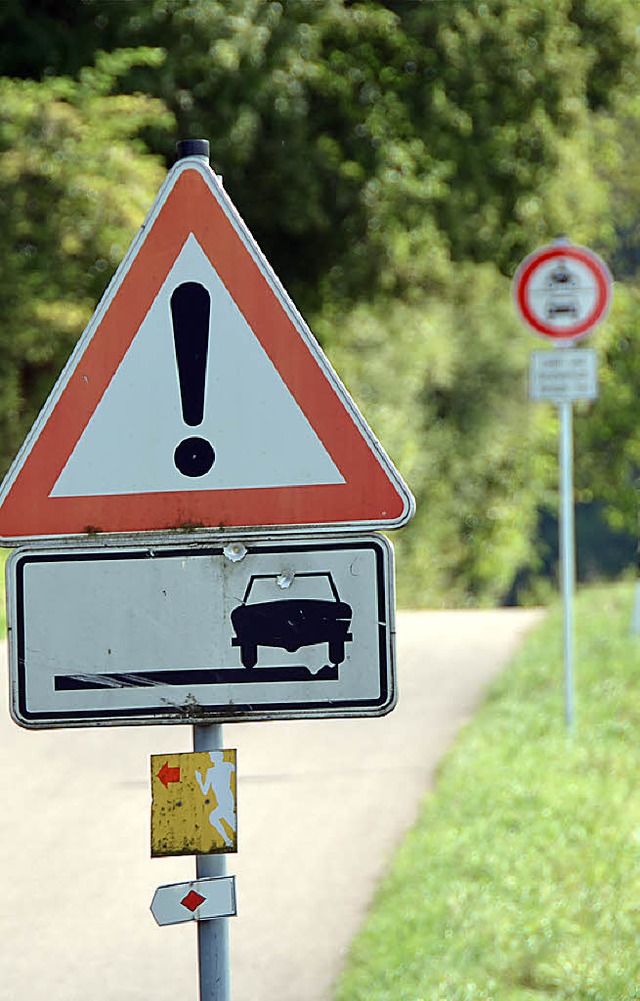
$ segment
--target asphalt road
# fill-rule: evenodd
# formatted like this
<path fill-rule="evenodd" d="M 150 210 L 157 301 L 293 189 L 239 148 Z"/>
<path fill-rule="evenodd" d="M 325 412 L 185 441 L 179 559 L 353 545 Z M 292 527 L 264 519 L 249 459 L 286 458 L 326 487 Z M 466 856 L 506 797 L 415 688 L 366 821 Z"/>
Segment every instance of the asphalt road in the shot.
<path fill-rule="evenodd" d="M 228 857 L 228 871 L 237 875 L 238 917 L 230 919 L 232 1001 L 328 1001 L 350 940 L 366 912 L 375 884 L 431 785 L 437 763 L 459 729 L 473 713 L 488 682 L 505 666 L 522 636 L 541 614 L 531 609 L 457 612 L 409 612 L 398 615 L 399 706 L 383 719 L 236 724 L 225 727 L 225 746 L 238 748 L 239 854 Z M 0 721 L 0 1000 L 14 1001 L 197 1001 L 195 928 L 192 924 L 157 928 L 148 908 L 157 885 L 193 879 L 195 864 L 191 858 L 149 859 L 149 755 L 192 749 L 189 727 L 146 727 L 30 732 L 15 726 L 4 707 Z M 3 669 L 0 696 L 6 708 L 6 673 Z"/>

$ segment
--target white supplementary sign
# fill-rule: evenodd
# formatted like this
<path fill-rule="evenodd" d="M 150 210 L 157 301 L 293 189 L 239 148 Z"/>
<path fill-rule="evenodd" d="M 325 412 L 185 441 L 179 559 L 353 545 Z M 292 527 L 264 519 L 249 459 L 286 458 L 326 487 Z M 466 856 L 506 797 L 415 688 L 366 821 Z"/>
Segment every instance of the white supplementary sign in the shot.
<path fill-rule="evenodd" d="M 7 562 L 8 621 L 10 626 L 11 704 L 14 719 L 28 728 L 136 723 L 184 723 L 308 717 L 381 715 L 391 710 L 395 700 L 392 548 L 383 535 L 325 540 L 227 542 L 218 545 L 112 548 L 25 549 L 14 552 Z"/>
<path fill-rule="evenodd" d="M 589 349 L 562 349 L 532 352 L 530 361 L 529 384 L 531 399 L 558 402 L 569 402 L 579 400 L 592 400 L 598 398 L 597 357 L 596 351 Z"/>
<path fill-rule="evenodd" d="M 387 457 L 252 238 L 214 173 L 197 158 L 186 158 L 172 168 L 145 221 L 0 489 L 0 543 L 104 534 L 175 532 L 185 528 L 273 528 L 397 527 L 409 521 L 415 507 L 411 493 Z"/>
<path fill-rule="evenodd" d="M 197 879 L 191 882 L 161 886 L 156 890 L 150 908 L 155 919 L 159 926 L 234 916 L 237 914 L 235 877 L 230 876 Z"/>
<path fill-rule="evenodd" d="M 558 341 L 573 341 L 585 336 L 606 317 L 612 294 L 612 279 L 606 264 L 591 250 L 562 240 L 537 250 L 522 262 L 514 278 L 513 289 L 516 306 L 523 322 L 541 336 Z"/>

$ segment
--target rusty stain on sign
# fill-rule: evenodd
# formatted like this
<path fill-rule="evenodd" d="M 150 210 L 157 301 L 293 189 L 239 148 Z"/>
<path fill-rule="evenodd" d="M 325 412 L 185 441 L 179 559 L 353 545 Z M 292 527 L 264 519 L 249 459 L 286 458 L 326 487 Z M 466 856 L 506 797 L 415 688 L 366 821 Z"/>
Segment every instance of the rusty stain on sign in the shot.
<path fill-rule="evenodd" d="M 237 852 L 237 806 L 236 750 L 215 750 L 208 752 L 190 752 L 151 756 L 152 807 L 151 812 L 151 857 L 191 854 L 209 854 Z"/>

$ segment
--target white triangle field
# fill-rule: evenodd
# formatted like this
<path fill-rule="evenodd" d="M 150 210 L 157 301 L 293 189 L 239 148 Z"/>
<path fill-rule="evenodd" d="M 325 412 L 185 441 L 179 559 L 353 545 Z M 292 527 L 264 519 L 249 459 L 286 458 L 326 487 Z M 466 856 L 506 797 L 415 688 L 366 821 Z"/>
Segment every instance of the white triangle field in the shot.
<path fill-rule="evenodd" d="M 100 402 L 56 482 L 50 497 L 72 497 L 296 486 L 344 483 L 344 479 L 192 233 L 185 243 Z M 182 282 L 199 282 L 210 292 L 211 312 L 203 424 L 190 428 L 183 421 L 169 297 Z M 204 476 L 188 477 L 179 472 L 174 463 L 174 450 L 183 438 L 194 436 L 206 438 L 215 450 L 215 463 Z"/>

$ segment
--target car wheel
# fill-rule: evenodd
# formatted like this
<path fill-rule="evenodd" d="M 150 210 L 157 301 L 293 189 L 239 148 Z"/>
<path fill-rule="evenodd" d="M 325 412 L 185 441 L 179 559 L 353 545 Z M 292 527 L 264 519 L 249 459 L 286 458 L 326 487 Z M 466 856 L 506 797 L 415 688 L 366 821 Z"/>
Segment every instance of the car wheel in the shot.
<path fill-rule="evenodd" d="M 249 669 L 254 667 L 257 662 L 257 644 L 244 644 L 241 649 L 241 660 L 244 667 Z"/>
<path fill-rule="evenodd" d="M 345 647 L 344 642 L 338 641 L 331 641 L 328 646 L 329 658 L 330 662 L 337 666 L 343 662 L 345 658 Z"/>

